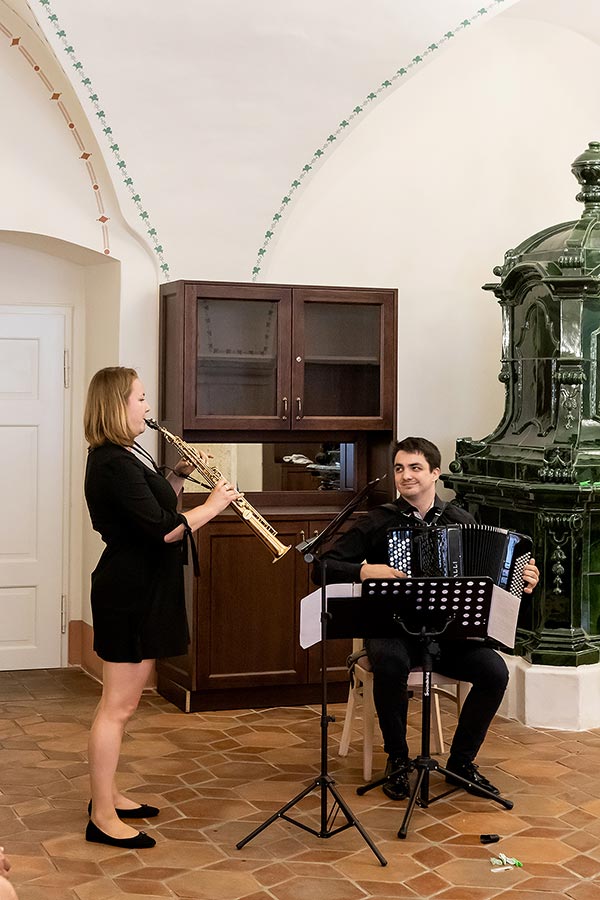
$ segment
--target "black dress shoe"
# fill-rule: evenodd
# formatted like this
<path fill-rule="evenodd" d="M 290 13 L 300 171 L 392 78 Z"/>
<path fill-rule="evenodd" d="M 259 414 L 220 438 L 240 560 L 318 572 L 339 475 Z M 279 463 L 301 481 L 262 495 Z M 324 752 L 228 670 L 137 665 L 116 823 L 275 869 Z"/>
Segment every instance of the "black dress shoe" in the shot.
<path fill-rule="evenodd" d="M 159 814 L 160 810 L 159 808 L 145 804 L 141 804 L 140 806 L 129 809 L 115 809 L 116 814 L 120 819 L 135 818 L 146 818 L 144 819 L 155 817 Z M 89 817 L 91 814 L 92 806 L 92 802 L 90 799 L 87 810 Z"/>
<path fill-rule="evenodd" d="M 389 798 L 395 801 L 406 799 L 410 794 L 409 774 L 412 768 L 410 760 L 405 757 L 389 757 L 387 763 L 385 773 L 387 780 L 382 787 L 384 794 Z"/>
<path fill-rule="evenodd" d="M 446 774 L 446 781 L 451 784 L 459 786 L 471 794 L 478 796 L 486 796 L 482 791 L 478 790 L 477 785 L 490 793 L 499 796 L 501 791 L 485 778 L 479 771 L 477 765 L 471 762 L 467 763 L 457 763 L 449 759 L 445 768 L 450 772 L 468 780 L 472 784 L 466 785 L 453 778 L 451 774 Z"/>
<path fill-rule="evenodd" d="M 87 824 L 85 836 L 87 841 L 99 843 L 127 849 L 138 849 L 155 847 L 156 841 L 142 831 L 137 833 L 134 837 L 121 839 L 112 837 L 106 834 L 98 828 L 91 819 Z"/>

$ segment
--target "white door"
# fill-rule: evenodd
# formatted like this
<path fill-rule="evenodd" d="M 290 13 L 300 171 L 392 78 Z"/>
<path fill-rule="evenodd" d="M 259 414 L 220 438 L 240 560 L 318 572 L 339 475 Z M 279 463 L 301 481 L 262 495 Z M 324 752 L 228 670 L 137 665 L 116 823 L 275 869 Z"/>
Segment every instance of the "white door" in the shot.
<path fill-rule="evenodd" d="M 61 665 L 61 606 L 63 559 L 63 485 L 65 392 L 63 371 L 67 312 L 54 307 L 0 307 L 0 670 L 56 667 Z"/>

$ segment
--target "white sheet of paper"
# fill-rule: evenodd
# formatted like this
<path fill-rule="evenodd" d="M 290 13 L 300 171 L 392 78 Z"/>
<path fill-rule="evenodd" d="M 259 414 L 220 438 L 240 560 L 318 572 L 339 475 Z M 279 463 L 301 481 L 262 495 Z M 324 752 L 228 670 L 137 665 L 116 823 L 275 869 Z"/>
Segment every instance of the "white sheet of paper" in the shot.
<path fill-rule="evenodd" d="M 300 599 L 300 645 L 303 649 L 307 649 L 320 641 L 321 637 L 321 587 Z M 361 585 L 348 583 L 326 585 L 326 597 L 346 597 L 359 596 L 361 592 Z"/>
<path fill-rule="evenodd" d="M 508 647 L 514 647 L 520 599 L 494 584 L 487 631 L 488 636 Z M 321 589 L 318 588 L 300 600 L 300 645 L 304 650 L 321 641 Z M 326 592 L 327 597 L 349 597 L 361 595 L 362 587 L 361 583 L 341 583 L 328 585 Z"/>
<path fill-rule="evenodd" d="M 494 584 L 487 631 L 488 636 L 498 641 L 508 647 L 513 648 L 515 643 L 515 635 L 520 604 L 521 599 Z"/>

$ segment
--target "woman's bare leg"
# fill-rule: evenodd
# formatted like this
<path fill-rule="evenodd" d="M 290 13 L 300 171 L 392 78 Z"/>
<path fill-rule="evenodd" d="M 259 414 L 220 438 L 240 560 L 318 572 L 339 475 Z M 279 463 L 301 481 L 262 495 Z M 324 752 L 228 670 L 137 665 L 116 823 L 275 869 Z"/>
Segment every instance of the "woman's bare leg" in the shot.
<path fill-rule="evenodd" d="M 13 886 L 8 880 L 8 874 L 11 868 L 11 865 L 4 852 L 4 847 L 0 846 L 0 900 L 18 900 L 16 892 Z"/>
<path fill-rule="evenodd" d="M 141 694 L 154 665 L 154 660 L 144 660 L 139 663 L 123 663 L 103 662 L 103 692 L 90 731 L 88 755 L 92 801 L 92 820 L 103 832 L 115 838 L 127 838 L 136 836 L 137 831 L 119 819 L 115 811 L 116 802 L 122 797 L 116 789 L 115 778 L 125 726 L 137 708 Z"/>
<path fill-rule="evenodd" d="M 0 877 L 0 900 L 18 900 L 18 898 L 15 889 L 11 883 L 4 877 Z"/>
<path fill-rule="evenodd" d="M 121 792 L 117 784 L 115 777 L 113 780 L 113 800 L 115 808 L 122 809 L 134 809 L 140 806 L 139 802 L 131 800 L 123 794 Z M 92 723 L 94 722 L 101 705 L 101 701 L 99 701 L 92 717 Z"/>

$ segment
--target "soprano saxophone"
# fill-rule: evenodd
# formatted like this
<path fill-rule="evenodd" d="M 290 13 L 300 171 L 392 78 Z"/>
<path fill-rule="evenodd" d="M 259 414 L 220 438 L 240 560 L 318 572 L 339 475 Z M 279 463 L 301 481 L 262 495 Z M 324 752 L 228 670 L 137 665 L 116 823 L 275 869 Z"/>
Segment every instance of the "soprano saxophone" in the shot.
<path fill-rule="evenodd" d="M 273 562 L 279 561 L 288 551 L 291 545 L 285 545 L 278 539 L 276 531 L 242 495 L 241 497 L 231 502 L 230 507 L 248 526 L 266 546 L 274 556 Z M 205 463 L 197 451 L 182 439 L 169 431 L 152 418 L 146 418 L 145 422 L 151 428 L 160 432 L 165 439 L 174 446 L 180 456 L 195 468 L 212 488 L 225 477 L 221 472 Z"/>

